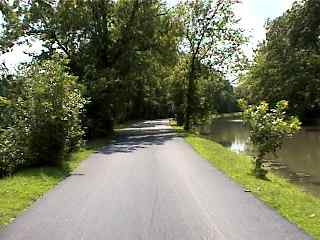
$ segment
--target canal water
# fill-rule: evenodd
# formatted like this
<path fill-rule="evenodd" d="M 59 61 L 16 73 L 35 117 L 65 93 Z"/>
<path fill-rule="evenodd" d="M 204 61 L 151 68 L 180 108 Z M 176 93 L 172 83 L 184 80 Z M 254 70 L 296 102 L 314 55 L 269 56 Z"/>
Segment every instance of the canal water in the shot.
<path fill-rule="evenodd" d="M 271 161 L 272 171 L 273 171 L 285 177 L 294 183 L 303 187 L 306 191 L 310 192 L 319 197 L 320 197 L 320 125 L 315 125 L 313 126 L 303 127 L 294 137 L 287 139 L 281 150 L 277 154 L 277 156 L 270 155 L 266 158 Z M 249 135 L 247 130 L 240 119 L 217 119 L 211 124 L 200 127 L 200 133 L 204 135 L 208 136 L 231 150 L 239 153 L 243 152 L 249 155 L 252 153 L 252 147 L 248 142 Z"/>

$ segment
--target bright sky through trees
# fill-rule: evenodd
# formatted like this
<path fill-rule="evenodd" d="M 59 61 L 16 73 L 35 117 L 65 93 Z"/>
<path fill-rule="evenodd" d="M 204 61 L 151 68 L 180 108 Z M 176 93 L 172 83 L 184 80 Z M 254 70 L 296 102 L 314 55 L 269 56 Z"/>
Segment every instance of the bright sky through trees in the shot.
<path fill-rule="evenodd" d="M 294 0 L 243 0 L 236 10 L 239 16 L 242 19 L 241 24 L 245 29 L 249 31 L 251 36 L 251 40 L 247 50 L 246 50 L 249 55 L 253 54 L 252 53 L 252 49 L 256 46 L 258 42 L 263 40 L 265 36 L 264 24 L 267 18 L 273 19 L 279 16 L 291 6 Z M 166 0 L 172 6 L 178 3 L 180 0 Z"/>
<path fill-rule="evenodd" d="M 246 50 L 247 54 L 250 56 L 252 55 L 252 51 L 256 46 L 259 41 L 263 40 L 265 35 L 264 24 L 266 19 L 270 18 L 272 19 L 279 16 L 291 6 L 294 0 L 242 0 L 242 2 L 239 6 L 237 10 L 238 15 L 242 19 L 241 23 L 245 29 L 247 29 L 251 36 L 251 40 L 249 45 Z M 32 48 L 28 49 L 27 50 L 25 46 L 21 46 L 17 48 L 11 53 L 0 57 L 0 63 L 4 58 L 6 65 L 10 68 L 14 67 L 17 63 L 31 59 L 25 54 L 23 54 L 24 51 L 31 52 L 37 51 L 39 48 L 39 44 L 35 43 Z M 167 0 L 168 4 L 172 6 L 178 3 L 180 0 Z"/>
<path fill-rule="evenodd" d="M 265 30 L 264 26 L 265 22 L 268 18 L 273 19 L 283 14 L 292 4 L 295 0 L 242 0 L 242 3 L 237 10 L 237 12 L 242 19 L 241 23 L 245 29 L 247 29 L 252 37 L 250 43 L 248 50 L 248 54 L 252 54 L 252 49 L 255 48 L 258 43 L 264 39 L 265 35 Z"/>

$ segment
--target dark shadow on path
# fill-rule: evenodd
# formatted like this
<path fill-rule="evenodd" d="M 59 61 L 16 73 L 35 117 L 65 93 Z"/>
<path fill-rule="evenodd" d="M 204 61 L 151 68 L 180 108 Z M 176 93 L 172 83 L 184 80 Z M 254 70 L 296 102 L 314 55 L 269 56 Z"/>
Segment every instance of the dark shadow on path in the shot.
<path fill-rule="evenodd" d="M 169 140 L 177 137 L 176 131 L 168 126 L 166 122 L 160 120 L 158 121 L 147 121 L 133 124 L 129 127 L 125 129 L 120 130 L 116 135 L 111 145 L 105 147 L 100 150 L 99 153 L 107 154 L 118 153 L 129 153 L 137 150 L 146 148 L 152 145 L 161 145 Z"/>

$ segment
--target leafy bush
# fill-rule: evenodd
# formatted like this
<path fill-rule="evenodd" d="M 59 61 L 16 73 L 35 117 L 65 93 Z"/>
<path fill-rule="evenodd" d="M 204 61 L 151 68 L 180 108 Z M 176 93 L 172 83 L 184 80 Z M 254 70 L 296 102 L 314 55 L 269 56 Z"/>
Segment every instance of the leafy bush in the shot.
<path fill-rule="evenodd" d="M 11 102 L 7 97 L 0 96 L 0 124 L 1 122 L 0 131 L 0 176 L 2 176 L 12 172 L 18 166 L 22 165 L 24 161 L 25 143 L 24 145 L 23 137 L 27 134 L 20 134 L 19 138 L 16 133 L 20 132 L 22 133 L 26 128 L 20 124 L 12 124 L 14 117 L 14 113 Z"/>
<path fill-rule="evenodd" d="M 59 165 L 63 159 L 65 153 L 72 151 L 80 145 L 83 133 L 81 127 L 80 116 L 86 102 L 81 93 L 75 77 L 67 73 L 66 60 L 59 60 L 56 55 L 52 60 L 46 60 L 34 63 L 26 67 L 10 82 L 8 98 L 10 102 L 5 107 L 11 114 L 4 122 L 1 134 L 0 155 L 0 166 L 1 170 L 0 175 L 9 174 L 21 165 Z"/>
<path fill-rule="evenodd" d="M 291 117 L 287 116 L 286 111 L 288 107 L 288 102 L 283 100 L 278 102 L 274 108 L 270 108 L 268 102 L 262 102 L 256 106 L 248 106 L 244 101 L 240 101 L 240 105 L 244 111 L 243 113 L 243 117 L 245 124 L 249 127 L 250 140 L 255 147 L 257 151 L 255 168 L 255 172 L 256 176 L 264 178 L 268 172 L 264 166 L 265 160 L 264 158 L 266 154 L 271 153 L 276 153 L 276 151 L 280 149 L 285 139 L 286 138 L 294 135 L 300 128 L 300 120 L 296 117 Z"/>
<path fill-rule="evenodd" d="M 19 142 L 20 139 L 17 138 L 15 133 L 18 132 L 12 128 L 10 128 L 3 131 L 1 132 L 0 137 L 0 176 L 2 176 L 7 175 L 11 173 L 19 166 L 23 165 L 25 161 L 24 154 L 25 151 L 24 146 L 22 142 Z"/>

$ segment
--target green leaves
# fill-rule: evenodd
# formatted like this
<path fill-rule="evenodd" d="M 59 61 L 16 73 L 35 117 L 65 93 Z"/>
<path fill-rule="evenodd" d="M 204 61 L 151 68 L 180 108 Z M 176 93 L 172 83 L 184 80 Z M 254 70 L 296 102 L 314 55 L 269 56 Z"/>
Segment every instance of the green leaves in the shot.
<path fill-rule="evenodd" d="M 181 14 L 181 21 L 183 25 L 183 34 L 181 44 L 183 47 L 182 51 L 187 59 L 186 70 L 186 78 L 188 82 L 186 97 L 185 122 L 185 129 L 188 130 L 191 128 L 191 120 L 196 120 L 198 116 L 197 106 L 200 105 L 201 99 L 197 98 L 197 89 L 203 90 L 200 87 L 206 85 L 208 86 L 217 81 L 212 81 L 208 84 L 200 84 L 204 80 L 223 79 L 220 75 L 230 73 L 238 68 L 243 62 L 239 61 L 243 56 L 240 46 L 247 41 L 243 33 L 243 30 L 239 27 L 237 18 L 233 11 L 233 7 L 236 2 L 231 0 L 220 0 L 216 1 L 210 0 L 200 0 L 198 1 L 187 1 L 183 2 L 178 6 Z M 200 115 L 205 115 L 210 114 L 210 107 L 206 106 L 200 111 Z M 208 99 L 203 101 L 208 105 L 209 99 L 212 95 L 208 96 L 204 95 L 200 97 Z"/>
<path fill-rule="evenodd" d="M 296 117 L 291 117 L 287 116 L 286 111 L 288 108 L 288 102 L 284 100 L 278 102 L 274 108 L 271 108 L 267 102 L 262 102 L 257 105 L 248 105 L 244 100 L 240 100 L 239 103 L 242 109 L 244 110 L 243 115 L 243 119 L 246 125 L 249 129 L 250 136 L 250 140 L 256 148 L 257 152 L 256 163 L 256 167 L 255 171 L 258 176 L 263 178 L 266 173 L 265 169 L 262 169 L 263 165 L 262 164 L 264 160 L 264 156 L 269 153 L 275 153 L 282 145 L 285 139 L 294 135 L 300 128 L 300 120 Z"/>
<path fill-rule="evenodd" d="M 10 100 L 10 117 L 5 118 L 1 125 L 3 130 L 0 134 L 0 175 L 10 174 L 17 168 L 22 166 L 35 164 L 40 165 L 56 165 L 63 161 L 64 155 L 69 152 L 78 147 L 81 142 L 83 133 L 81 126 L 80 116 L 87 101 L 81 95 L 78 84 L 76 82 L 77 78 L 67 73 L 66 61 L 58 55 L 54 55 L 53 60 L 45 60 L 37 62 L 25 67 L 21 72 L 10 81 L 8 99 L 1 97 L 1 103 L 6 103 Z"/>
<path fill-rule="evenodd" d="M 180 5 L 184 13 L 183 17 L 184 29 L 184 42 L 186 51 L 191 55 L 190 58 L 195 54 L 197 59 L 213 69 L 221 71 L 230 68 L 230 69 L 240 63 L 238 62 L 232 61 L 236 59 L 235 55 L 241 56 L 240 45 L 246 42 L 246 38 L 243 34 L 243 30 L 237 24 L 238 20 L 232 9 L 235 2 L 230 0 L 226 1 L 200 1 L 188 1 Z"/>
<path fill-rule="evenodd" d="M 276 19 L 267 23 L 267 31 L 266 40 L 259 46 L 253 63 L 249 68 L 248 73 L 243 76 L 240 82 L 239 91 L 241 95 L 251 102 L 257 102 L 264 100 L 274 104 L 283 99 L 289 100 L 289 111 L 302 117 L 318 112 L 320 108 L 320 83 L 319 79 L 320 73 L 320 41 L 319 37 L 320 33 L 320 5 L 318 0 L 304 0 L 294 3 L 292 8 Z"/>

